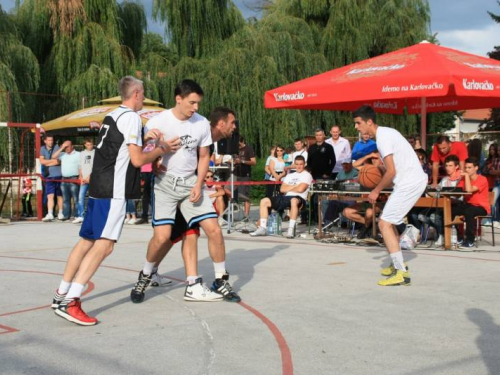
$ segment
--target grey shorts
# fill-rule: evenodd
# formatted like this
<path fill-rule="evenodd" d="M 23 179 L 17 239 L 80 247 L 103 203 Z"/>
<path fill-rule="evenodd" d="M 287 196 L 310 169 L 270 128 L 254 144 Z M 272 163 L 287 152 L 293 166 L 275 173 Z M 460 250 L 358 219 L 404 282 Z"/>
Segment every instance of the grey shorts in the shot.
<path fill-rule="evenodd" d="M 206 219 L 213 218 L 217 219 L 217 215 L 208 193 L 203 188 L 201 197 L 198 202 L 194 203 L 189 201 L 189 197 L 192 189 L 196 183 L 198 177 L 194 175 L 184 179 L 167 174 L 154 177 L 152 193 L 152 209 L 153 207 L 152 222 L 153 226 L 170 225 L 174 225 L 178 206 L 189 227 L 191 227 L 200 222 Z"/>
<path fill-rule="evenodd" d="M 250 201 L 251 187 L 250 185 L 239 185 L 237 186 L 238 196 L 238 200 L 244 202 L 248 202 Z M 241 182 L 247 182 L 251 181 L 251 177 L 238 177 L 234 179 Z"/>

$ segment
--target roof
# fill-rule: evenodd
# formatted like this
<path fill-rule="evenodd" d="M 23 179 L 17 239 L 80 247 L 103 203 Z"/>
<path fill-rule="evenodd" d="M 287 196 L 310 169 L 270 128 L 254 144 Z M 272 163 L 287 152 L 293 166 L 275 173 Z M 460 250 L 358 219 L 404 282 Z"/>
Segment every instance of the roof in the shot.
<path fill-rule="evenodd" d="M 481 109 L 467 110 L 463 113 L 462 118 L 463 116 L 464 121 L 471 120 L 477 120 L 481 121 L 490 117 L 490 113 L 491 109 L 487 108 L 489 109 Z"/>

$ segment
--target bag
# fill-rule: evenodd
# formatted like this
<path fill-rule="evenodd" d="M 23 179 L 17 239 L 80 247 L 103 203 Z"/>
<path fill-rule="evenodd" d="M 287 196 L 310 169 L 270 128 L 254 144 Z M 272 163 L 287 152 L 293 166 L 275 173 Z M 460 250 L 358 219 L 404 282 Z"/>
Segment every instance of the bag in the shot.
<path fill-rule="evenodd" d="M 408 224 L 405 229 L 403 233 L 400 237 L 400 246 L 402 250 L 412 250 L 415 248 L 419 241 L 420 231 L 414 226 L 410 224 Z"/>

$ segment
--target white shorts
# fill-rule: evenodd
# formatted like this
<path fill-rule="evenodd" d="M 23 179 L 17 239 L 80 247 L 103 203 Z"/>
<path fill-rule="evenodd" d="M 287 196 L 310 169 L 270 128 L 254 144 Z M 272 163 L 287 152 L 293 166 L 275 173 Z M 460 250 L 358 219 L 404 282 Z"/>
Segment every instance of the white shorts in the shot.
<path fill-rule="evenodd" d="M 381 219 L 392 224 L 397 225 L 401 224 L 405 217 L 425 191 L 427 184 L 427 178 L 418 184 L 415 184 L 411 186 L 395 187 L 393 192 L 389 197 L 385 205 L 381 215 Z"/>

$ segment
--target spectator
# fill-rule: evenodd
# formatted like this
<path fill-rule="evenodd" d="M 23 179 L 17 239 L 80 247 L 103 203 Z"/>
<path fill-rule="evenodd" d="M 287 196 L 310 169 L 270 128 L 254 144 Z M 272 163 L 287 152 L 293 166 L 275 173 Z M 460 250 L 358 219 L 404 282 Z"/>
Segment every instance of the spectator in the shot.
<path fill-rule="evenodd" d="M 33 212 L 31 203 L 32 189 L 32 182 L 30 176 L 26 176 L 22 178 L 22 187 L 23 191 L 22 202 L 22 217 L 33 217 Z"/>
<path fill-rule="evenodd" d="M 493 175 L 489 172 L 494 169 L 498 169 L 499 168 L 494 168 L 498 162 L 499 157 L 498 154 L 498 146 L 495 142 L 489 146 L 488 156 L 486 160 L 485 159 L 485 164 L 482 173 L 488 180 L 490 190 L 494 188 L 495 184 L 496 176 Z"/>
<path fill-rule="evenodd" d="M 84 144 L 85 149 L 80 153 L 80 166 L 79 173 L 80 185 L 78 201 L 78 215 L 73 222 L 75 224 L 82 223 L 83 221 L 84 214 L 86 210 L 85 204 L 85 200 L 86 194 L 88 190 L 91 174 L 93 165 L 93 160 L 95 152 L 93 142 L 90 138 L 86 138 Z"/>
<path fill-rule="evenodd" d="M 292 165 L 290 165 L 288 173 L 294 173 L 296 170 L 295 162 L 295 158 L 300 155 L 303 156 L 306 161 L 307 161 L 308 157 L 308 153 L 304 140 L 301 138 L 297 138 L 294 142 L 295 152 L 293 152 L 292 157 Z"/>
<path fill-rule="evenodd" d="M 307 165 L 310 170 L 314 180 L 321 179 L 330 179 L 331 172 L 336 163 L 336 159 L 334 150 L 332 146 L 325 142 L 325 133 L 323 129 L 317 128 L 315 132 L 316 143 L 309 148 L 308 153 Z"/>
<path fill-rule="evenodd" d="M 284 158 L 285 164 L 285 171 L 288 171 L 293 162 L 293 152 L 294 152 L 292 147 L 287 147 L 285 150 L 285 154 L 283 158 Z"/>
<path fill-rule="evenodd" d="M 440 166 L 444 167 L 444 161 L 447 156 L 451 155 L 455 155 L 459 158 L 460 164 L 460 170 L 464 171 L 464 166 L 465 160 L 468 156 L 467 146 L 462 142 L 451 142 L 448 136 L 440 136 L 437 140 L 433 147 L 431 158 L 432 166 L 432 186 L 436 187 L 438 183 L 438 178 Z"/>
<path fill-rule="evenodd" d="M 283 156 L 285 151 L 283 147 L 277 146 L 275 150 L 275 155 L 270 161 L 269 169 L 270 173 L 269 181 L 281 181 L 286 174 L 285 167 L 285 162 Z M 278 185 L 270 185 L 272 184 L 266 186 L 266 197 L 270 198 L 280 191 Z"/>
<path fill-rule="evenodd" d="M 452 202 L 452 216 L 461 215 L 465 216 L 466 229 L 465 234 L 466 238 L 464 242 L 461 246 L 469 248 L 474 246 L 474 235 L 475 217 L 489 214 L 491 210 L 488 193 L 488 184 L 485 177 L 477 174 L 479 167 L 479 162 L 477 158 L 472 157 L 465 160 L 465 172 L 462 172 L 463 179 L 459 182 L 458 187 L 462 187 L 465 191 L 473 195 L 464 195 L 465 202 L 456 200 Z"/>
<path fill-rule="evenodd" d="M 305 170 L 305 158 L 302 156 L 297 156 L 295 162 L 297 171 L 286 176 L 281 185 L 280 190 L 284 195 L 278 195 L 271 198 L 263 198 L 260 203 L 260 221 L 259 226 L 256 231 L 252 232 L 250 236 L 263 236 L 267 235 L 267 221 L 271 208 L 279 212 L 290 208 L 290 218 L 288 231 L 286 236 L 292 239 L 295 235 L 296 222 L 300 208 L 304 206 L 307 199 L 307 196 L 312 179 L 311 174 Z"/>
<path fill-rule="evenodd" d="M 493 203 L 494 212 L 492 213 L 493 219 L 493 223 L 488 222 L 490 221 L 485 220 L 483 224 L 488 225 L 492 224 L 496 228 L 500 228 L 500 225 L 497 208 L 498 204 L 498 200 L 500 195 L 500 145 L 492 144 L 489 149 L 489 154 L 485 164 L 485 174 L 488 180 L 489 186 L 494 193 L 494 205 Z"/>
<path fill-rule="evenodd" d="M 63 208 L 63 202 L 60 179 L 61 181 L 61 169 L 59 160 L 52 159 L 52 155 L 59 150 L 59 146 L 54 144 L 54 137 L 51 135 L 46 135 L 44 139 L 44 146 L 41 147 L 40 154 L 40 163 L 44 166 L 45 190 L 47 198 L 47 215 L 41 220 L 45 222 L 54 220 L 54 216 L 53 214 L 55 203 L 54 197 L 57 197 L 58 214 L 57 216 L 59 220 L 64 219 Z"/>
<path fill-rule="evenodd" d="M 127 199 L 126 208 L 126 217 L 124 221 L 124 224 L 128 224 L 132 225 L 136 224 L 137 220 L 138 220 L 136 214 L 136 200 L 132 199 Z"/>
<path fill-rule="evenodd" d="M 69 220 L 72 214 L 78 216 L 77 212 L 79 189 L 79 183 L 74 181 L 79 180 L 80 162 L 80 153 L 75 150 L 71 141 L 67 139 L 58 150 L 53 153 L 52 158 L 60 161 L 61 165 L 61 170 L 63 182 L 61 184 L 61 189 L 63 196 L 63 216 L 62 220 Z M 73 198 L 73 210 L 71 207 L 71 201 Z"/>
<path fill-rule="evenodd" d="M 220 186 L 214 185 L 215 180 L 214 179 L 214 173 L 209 170 L 206 175 L 205 180 L 206 186 L 205 190 L 207 191 L 212 202 L 218 214 L 219 215 L 223 213 L 225 209 L 224 199 L 225 193 L 224 189 Z"/>
<path fill-rule="evenodd" d="M 357 142 L 355 144 L 352 151 L 352 160 L 355 161 L 377 150 L 376 142 L 369 137 L 371 136 L 367 133 L 361 133 L 361 139 Z"/>
<path fill-rule="evenodd" d="M 266 160 L 265 167 L 265 174 L 264 178 L 265 180 L 269 180 L 270 176 L 271 176 L 269 168 L 270 162 L 275 156 L 274 157 L 275 153 L 276 146 L 272 146 L 270 149 L 270 154 Z"/>
<path fill-rule="evenodd" d="M 333 168 L 331 174 L 331 179 L 335 179 L 338 173 L 343 169 L 341 164 L 339 161 L 351 158 L 351 147 L 349 141 L 345 138 L 341 137 L 341 128 L 337 125 L 332 126 L 330 133 L 332 137 L 325 141 L 332 146 L 334 150 L 336 159 L 336 163 Z"/>
<path fill-rule="evenodd" d="M 236 167 L 235 168 L 235 174 L 238 178 L 238 181 L 248 182 L 251 181 L 251 167 L 256 165 L 256 160 L 255 153 L 252 147 L 246 144 L 244 137 L 240 136 L 239 143 L 239 154 L 234 163 Z M 238 188 L 238 199 L 244 202 L 245 210 L 245 219 L 248 220 L 250 213 L 250 196 L 251 192 L 250 185 L 239 185 Z"/>
<path fill-rule="evenodd" d="M 430 180 L 431 178 L 432 172 L 430 167 L 427 161 L 427 156 L 426 152 L 422 149 L 415 149 L 417 156 L 422 167 L 424 172 L 428 175 L 428 179 Z"/>
<path fill-rule="evenodd" d="M 471 140 L 470 141 L 467 146 L 468 156 L 469 157 L 474 157 L 478 159 L 479 163 L 479 168 L 478 173 L 481 174 L 483 170 L 485 163 L 486 158 L 485 158 L 481 140 L 476 138 Z"/>

